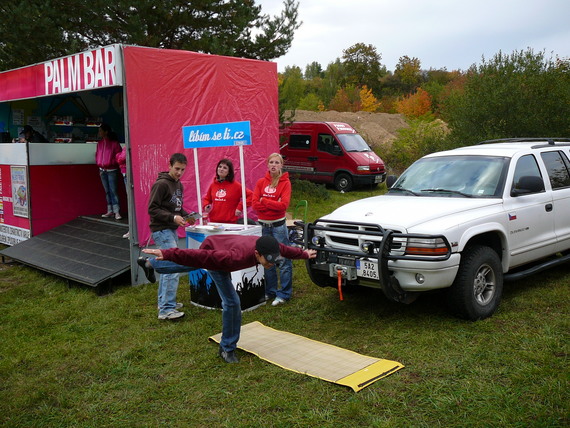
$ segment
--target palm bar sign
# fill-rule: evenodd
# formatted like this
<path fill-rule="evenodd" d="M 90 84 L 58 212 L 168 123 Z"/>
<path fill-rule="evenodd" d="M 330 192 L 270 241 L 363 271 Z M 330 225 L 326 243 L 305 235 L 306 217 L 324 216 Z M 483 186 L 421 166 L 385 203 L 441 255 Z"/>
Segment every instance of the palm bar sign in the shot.
<path fill-rule="evenodd" d="M 182 127 L 184 148 L 188 149 L 197 148 L 235 146 L 251 145 L 250 121 L 243 121 L 241 122 L 232 122 L 224 123 L 189 126 Z"/>

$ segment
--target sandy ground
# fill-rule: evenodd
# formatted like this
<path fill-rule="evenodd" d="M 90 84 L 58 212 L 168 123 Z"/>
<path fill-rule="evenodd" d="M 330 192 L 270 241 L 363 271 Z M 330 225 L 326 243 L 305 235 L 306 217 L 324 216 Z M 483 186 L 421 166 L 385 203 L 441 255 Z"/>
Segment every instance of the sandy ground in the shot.
<path fill-rule="evenodd" d="M 332 111 L 316 112 L 312 111 L 296 110 L 294 120 L 297 121 L 318 121 L 341 122 L 347 123 L 357 130 L 372 147 L 376 147 L 391 143 L 396 137 L 396 132 L 398 129 L 408 127 L 402 115 L 398 114 L 359 112 L 342 112 Z"/>

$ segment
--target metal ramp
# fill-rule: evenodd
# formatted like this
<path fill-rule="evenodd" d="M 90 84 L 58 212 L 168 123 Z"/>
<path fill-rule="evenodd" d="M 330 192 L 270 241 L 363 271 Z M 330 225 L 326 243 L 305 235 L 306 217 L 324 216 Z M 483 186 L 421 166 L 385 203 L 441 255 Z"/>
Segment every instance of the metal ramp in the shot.
<path fill-rule="evenodd" d="M 27 265 L 73 281 L 95 287 L 130 270 L 130 247 L 129 240 L 121 237 L 128 230 L 128 226 L 112 220 L 84 217 L 78 218 L 13 246 L 0 251 L 0 255 L 5 256 Z"/>

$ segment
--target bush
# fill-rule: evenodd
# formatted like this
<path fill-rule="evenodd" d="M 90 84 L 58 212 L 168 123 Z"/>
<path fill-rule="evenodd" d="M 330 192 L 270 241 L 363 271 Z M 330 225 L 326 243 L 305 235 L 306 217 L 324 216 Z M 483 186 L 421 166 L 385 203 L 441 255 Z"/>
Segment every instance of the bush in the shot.
<path fill-rule="evenodd" d="M 430 153 L 452 148 L 446 137 L 449 133 L 446 126 L 441 120 L 429 121 L 416 119 L 412 120 L 408 120 L 409 128 L 403 128 L 398 130 L 398 138 L 394 141 L 389 149 L 382 154 L 382 157 L 392 173 L 399 174 L 416 160 Z"/>
<path fill-rule="evenodd" d="M 546 58 L 543 52 L 535 53 L 529 48 L 526 52 L 516 51 L 510 55 L 505 55 L 500 52 L 490 60 L 482 62 L 479 66 L 472 66 L 467 74 L 464 87 L 443 102 L 442 116 L 452 129 L 452 138 L 461 146 L 473 144 L 486 139 L 517 137 L 563 137 L 570 134 L 570 61 L 550 58 Z"/>

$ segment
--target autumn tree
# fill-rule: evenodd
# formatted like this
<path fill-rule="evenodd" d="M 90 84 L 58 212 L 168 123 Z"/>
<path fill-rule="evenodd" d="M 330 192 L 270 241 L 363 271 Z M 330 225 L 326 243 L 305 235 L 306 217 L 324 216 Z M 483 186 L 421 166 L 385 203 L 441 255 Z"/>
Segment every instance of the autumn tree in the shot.
<path fill-rule="evenodd" d="M 342 51 L 344 52 L 342 58 L 346 76 L 346 83 L 360 87 L 367 85 L 374 93 L 380 89 L 379 84 L 381 77 L 386 74 L 386 68 L 380 63 L 381 56 L 373 45 L 366 45 L 363 43 L 358 43 Z"/>
<path fill-rule="evenodd" d="M 424 117 L 430 113 L 431 113 L 431 96 L 426 91 L 419 87 L 416 92 L 413 94 L 408 95 L 399 100 L 395 103 L 396 111 L 401 114 L 402 114 L 408 118 L 417 118 Z"/>
<path fill-rule="evenodd" d="M 294 34 L 300 25 L 297 0 L 283 0 L 283 9 L 279 15 L 271 17 L 262 13 L 261 6 L 256 4 L 254 0 L 201 0 L 197 1 L 175 0 L 160 2 L 153 0 L 91 0 L 87 2 L 80 0 L 11 0 L 0 2 L 0 11 L 4 19 L 0 20 L 0 69 L 4 70 L 43 61 L 54 57 L 63 56 L 99 46 L 117 43 L 183 50 L 267 60 L 277 58 L 285 54 L 290 48 Z"/>
<path fill-rule="evenodd" d="M 428 92 L 431 97 L 432 103 L 432 110 L 435 115 L 439 117 L 440 111 L 440 107 L 452 88 L 457 86 L 458 81 L 464 74 L 460 71 L 454 71 L 450 72 L 445 69 L 431 69 L 425 72 L 426 77 L 426 81 L 422 83 L 421 88 Z"/>
<path fill-rule="evenodd" d="M 368 112 L 375 112 L 379 109 L 380 104 L 370 89 L 369 90 L 365 84 L 359 91 L 360 101 L 360 110 Z"/>
<path fill-rule="evenodd" d="M 352 85 L 348 85 L 338 89 L 336 94 L 334 98 L 330 101 L 329 106 L 329 110 L 344 111 L 348 111 L 352 112 L 359 111 L 361 107 L 360 100 L 360 90 L 356 87 Z"/>
<path fill-rule="evenodd" d="M 407 56 L 401 56 L 395 68 L 394 75 L 401 83 L 403 90 L 409 93 L 413 92 L 422 82 L 421 65 L 420 60 L 416 58 L 411 58 Z"/>

